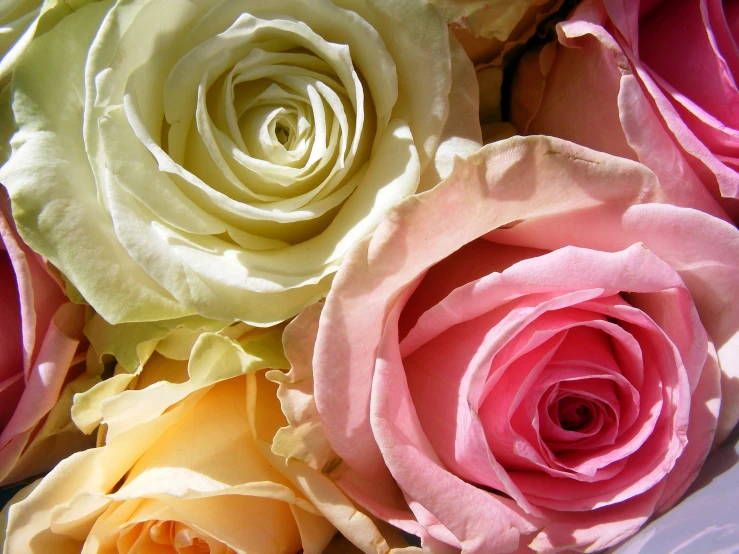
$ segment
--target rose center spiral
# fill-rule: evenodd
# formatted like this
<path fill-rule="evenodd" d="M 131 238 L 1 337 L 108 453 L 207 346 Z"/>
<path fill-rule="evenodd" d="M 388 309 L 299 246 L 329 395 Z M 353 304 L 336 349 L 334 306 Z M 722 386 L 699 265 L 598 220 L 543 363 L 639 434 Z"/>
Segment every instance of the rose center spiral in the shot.
<path fill-rule="evenodd" d="M 591 402 L 581 398 L 573 397 L 563 398 L 558 404 L 557 412 L 559 423 L 562 428 L 569 431 L 576 431 L 581 429 L 587 425 L 593 418 L 594 414 L 594 407 Z"/>

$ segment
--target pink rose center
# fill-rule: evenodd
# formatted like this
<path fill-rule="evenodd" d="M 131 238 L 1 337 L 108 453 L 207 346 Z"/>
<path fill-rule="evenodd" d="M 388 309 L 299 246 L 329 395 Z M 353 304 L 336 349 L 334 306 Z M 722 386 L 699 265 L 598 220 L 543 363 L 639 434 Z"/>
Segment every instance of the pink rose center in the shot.
<path fill-rule="evenodd" d="M 494 356 L 479 407 L 480 418 L 492 452 L 509 470 L 542 471 L 553 477 L 591 478 L 603 472 L 612 472 L 615 464 L 643 444 L 662 402 L 658 383 L 648 383 L 650 392 L 640 390 L 640 384 L 645 385 L 644 362 L 653 359 L 655 363 L 666 347 L 657 329 L 650 329 L 650 322 L 618 295 L 551 311 L 545 311 L 521 327 L 516 337 Z M 610 316 L 618 311 L 634 314 L 636 320 L 624 322 Z M 634 325 L 635 321 L 646 326 Z"/>
<path fill-rule="evenodd" d="M 565 397 L 553 404 L 556 409 L 554 411 L 556 415 L 558 425 L 564 430 L 571 431 L 580 431 L 587 425 L 593 421 L 596 408 L 592 401 L 583 398 L 573 397 Z M 550 416 L 555 414 L 550 412 Z"/>
<path fill-rule="evenodd" d="M 683 399 L 688 397 L 686 372 L 674 343 L 657 320 L 669 321 L 672 331 L 682 328 L 688 337 L 692 323 L 689 301 L 679 289 L 671 288 L 645 293 L 607 293 L 604 289 L 554 290 L 515 295 L 501 277 L 493 274 L 458 288 L 420 316 L 401 341 L 402 360 L 410 392 L 421 425 L 443 464 L 463 480 L 508 493 L 517 500 L 544 508 L 557 509 L 564 503 L 572 510 L 589 510 L 612 498 L 603 483 L 617 483 L 644 472 L 643 482 L 635 477 L 634 491 L 648 486 L 664 474 L 665 457 L 676 456 L 682 446 L 670 437 L 682 432 L 687 413 Z M 441 331 L 444 318 L 457 318 L 466 309 L 473 315 Z M 461 303 L 462 294 L 477 295 L 474 302 Z M 500 480 L 502 470 L 507 474 L 507 483 Z M 544 256 L 531 262 L 543 265 Z"/>

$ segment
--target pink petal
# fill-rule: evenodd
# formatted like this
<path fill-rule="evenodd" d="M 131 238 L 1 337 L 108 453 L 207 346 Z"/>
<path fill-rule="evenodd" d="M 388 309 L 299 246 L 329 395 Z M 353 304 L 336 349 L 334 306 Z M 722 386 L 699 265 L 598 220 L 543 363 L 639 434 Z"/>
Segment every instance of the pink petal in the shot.
<path fill-rule="evenodd" d="M 648 315 L 667 336 L 680 353 L 680 358 L 685 366 L 692 391 L 697 385 L 701 370 L 706 361 L 707 353 L 707 335 L 689 292 L 686 288 L 681 287 L 648 294 L 629 294 L 628 299 L 630 304 Z"/>
<path fill-rule="evenodd" d="M 714 154 L 709 149 L 695 134 L 683 120 L 681 116 L 651 75 L 638 61 L 632 58 L 631 60 L 635 75 L 639 80 L 656 107 L 668 128 L 681 148 L 688 156 L 689 161 L 703 182 L 710 186 L 714 178 L 721 196 L 735 199 L 739 198 L 739 175 L 736 170 L 729 167 Z M 736 216 L 736 204 L 729 204 L 725 207 L 732 217 Z"/>
<path fill-rule="evenodd" d="M 711 195 L 710 191 L 698 176 L 676 144 L 645 94 L 636 77 L 632 75 L 624 75 L 621 79 L 618 101 L 621 125 L 627 142 L 636 153 L 639 161 L 655 172 L 674 204 L 682 206 L 692 207 L 721 218 L 727 217 Z M 716 181 L 713 176 L 710 181 Z"/>
<path fill-rule="evenodd" d="M 455 289 L 492 273 L 501 272 L 515 263 L 522 260 L 545 254 L 547 252 L 496 244 L 479 238 L 465 245 L 429 269 L 418 287 L 408 301 L 401 315 L 400 324 L 400 336 L 403 340 L 422 314 L 440 302 Z"/>
<path fill-rule="evenodd" d="M 606 0 L 604 8 L 600 1 L 583 2 L 567 22 L 558 24 L 559 46 L 543 87 L 543 94 L 536 114 L 520 114 L 514 109 L 513 116 L 527 119 L 513 122 L 527 134 L 540 133 L 559 137 L 628 159 L 638 159 L 656 172 L 672 203 L 698 209 L 725 218 L 717 200 L 733 219 L 739 218 L 739 166 L 735 133 L 728 120 L 712 118 L 693 103 L 681 113 L 672 102 L 691 103 L 685 96 L 671 96 L 654 81 L 660 77 L 639 61 L 635 38 L 636 2 L 629 0 Z M 525 81 L 531 78 L 542 79 L 535 73 L 522 71 L 514 87 L 514 101 L 542 85 Z M 670 6 L 669 1 L 653 7 L 654 2 L 642 2 L 641 11 L 648 18 L 662 6 Z M 629 86 L 636 76 L 641 86 Z M 712 151 L 712 144 L 727 145 Z M 729 97 L 725 106 L 734 106 Z M 608 23 L 608 12 L 613 20 L 613 25 Z M 654 42 L 662 37 L 652 34 Z"/>
<path fill-rule="evenodd" d="M 462 547 L 461 543 L 453 533 L 443 525 L 435 515 L 427 510 L 423 505 L 416 501 L 409 498 L 408 503 L 415 517 L 422 527 L 427 536 L 421 538 L 423 547 L 431 552 L 443 554 L 457 554 Z"/>
<path fill-rule="evenodd" d="M 703 144 L 710 149 L 717 159 L 736 164 L 739 153 L 739 131 L 708 112 L 702 107 L 685 96 L 659 76 L 654 74 L 653 79 L 660 87 L 664 93 L 670 100 L 683 121 Z"/>
<path fill-rule="evenodd" d="M 628 45 L 638 56 L 641 36 L 640 31 L 640 0 L 602 0 L 608 15 L 616 28 L 621 34 Z"/>
<path fill-rule="evenodd" d="M 547 512 L 548 524 L 529 546 L 544 552 L 570 546 L 598 550 L 612 546 L 636 532 L 651 515 L 666 510 L 679 499 L 697 474 L 710 448 L 715 427 L 720 395 L 720 372 L 714 355 L 710 355 L 707 361 L 691 400 L 690 425 L 688 431 L 688 444 L 665 480 L 646 493 L 617 504 L 588 512 L 578 512 L 570 514 L 563 512 Z"/>
<path fill-rule="evenodd" d="M 25 386 L 22 373 L 18 372 L 0 382 L 0 397 L 2 401 L 0 404 L 0 428 L 4 428 L 10 420 L 23 393 Z"/>
<path fill-rule="evenodd" d="M 552 464 L 562 462 L 563 458 L 557 458 L 556 453 L 571 451 L 570 455 L 583 448 L 591 449 L 612 442 L 618 430 L 617 414 L 613 413 L 613 404 L 602 405 L 597 395 L 591 399 L 592 394 L 582 390 L 578 384 L 572 387 L 561 387 L 554 385 L 540 399 L 537 416 L 540 421 L 538 428 L 542 440 L 551 451 Z M 573 420 L 582 417 L 578 409 L 586 406 L 591 414 L 590 419 L 575 428 L 567 429 L 563 417 L 566 412 L 575 412 L 570 416 Z M 581 381 L 585 382 L 584 375 Z"/>
<path fill-rule="evenodd" d="M 612 478 L 622 470 L 622 463 L 612 467 L 609 466 L 626 459 L 641 448 L 653 433 L 662 409 L 662 401 L 659 396 L 661 388 L 658 376 L 653 372 L 649 372 L 641 389 L 640 402 L 638 415 L 632 426 L 624 426 L 620 430 L 618 438 L 613 444 L 601 446 L 597 452 L 592 452 L 588 458 L 589 467 L 584 465 L 582 475 L 574 475 L 563 472 L 558 473 L 559 476 L 574 478 L 585 483 L 593 483 Z M 536 496 L 537 500 L 530 499 L 536 503 L 550 504 L 543 499 L 550 497 L 548 490 L 541 491 L 542 484 L 546 482 L 549 476 L 525 475 L 521 476 L 513 475 L 513 479 L 525 493 Z M 605 489 L 610 489 L 611 484 L 598 487 L 580 487 L 583 493 L 589 489 L 597 495 Z M 611 333 L 615 332 L 618 327 L 612 325 Z M 594 496 L 591 502 L 600 502 L 604 500 L 596 500 Z M 661 452 L 655 452 L 655 456 L 660 456 Z M 547 472 L 551 475 L 558 475 L 553 472 Z M 586 476 L 593 476 L 589 480 Z"/>
<path fill-rule="evenodd" d="M 714 349 L 711 345 L 711 352 L 707 358 L 696 387 L 692 394 L 690 410 L 690 421 L 687 434 L 687 445 L 666 480 L 665 491 L 656 508 L 658 513 L 668 509 L 681 497 L 697 475 L 714 442 L 714 435 L 716 430 L 721 400 L 721 374 Z"/>
<path fill-rule="evenodd" d="M 67 303 L 59 308 L 57 314 L 61 328 L 53 321 L 43 340 L 24 390 L 11 419 L 0 434 L 0 483 L 12 468 L 22 451 L 18 439 L 22 437 L 21 444 L 25 445 L 34 428 L 56 403 L 73 359 L 79 342 L 78 338 L 68 337 L 66 328 L 71 324 L 76 326 L 81 336 L 81 325 L 84 320 L 84 307 Z"/>
<path fill-rule="evenodd" d="M 639 21 L 640 50 L 637 55 L 649 69 L 699 106 L 728 126 L 739 129 L 739 112 L 735 109 L 739 98 L 739 91 L 730 67 L 719 49 L 709 13 L 708 0 L 672 0 L 662 3 Z"/>
<path fill-rule="evenodd" d="M 466 552 L 475 553 L 512 551 L 516 548 L 521 534 L 531 532 L 536 528 L 514 503 L 486 492 L 466 483 L 445 470 L 437 461 L 420 427 L 405 379 L 402 363 L 397 349 L 392 353 L 388 351 L 393 343 L 397 346 L 397 329 L 389 325 L 383 342 L 386 346 L 381 350 L 373 384 L 372 427 L 388 467 L 396 481 L 407 496 L 420 504 L 456 537 Z M 435 483 L 433 488 L 428 487 L 428 483 Z"/>
<path fill-rule="evenodd" d="M 590 397 L 607 407 L 612 417 L 608 420 L 604 414 L 598 427 L 591 425 L 575 430 L 564 430 L 559 420 L 559 414 L 552 411 L 555 406 L 540 404 L 529 408 L 531 413 L 535 408 L 538 413 L 546 416 L 542 422 L 541 434 L 549 448 L 555 450 L 573 450 L 588 449 L 592 457 L 592 448 L 614 443 L 620 427 L 628 428 L 636 418 L 640 399 L 638 391 L 620 372 L 611 345 L 605 334 L 586 327 L 577 327 L 567 332 L 566 338 L 547 367 L 545 374 L 538 382 L 531 396 L 536 397 L 556 387 L 557 394 L 551 401 L 562 397 L 566 398 L 574 392 L 583 397 Z M 609 384 L 602 394 L 593 396 L 591 392 L 581 388 L 590 381 L 600 381 Z M 622 418 L 619 398 L 623 400 L 626 417 Z M 553 420 L 549 414 L 556 416 Z"/>
<path fill-rule="evenodd" d="M 408 355 L 416 348 L 455 324 L 478 317 L 523 294 L 550 293 L 557 291 L 560 297 L 565 291 L 577 291 L 577 295 L 584 295 L 579 302 L 599 296 L 602 292 L 585 292 L 586 289 L 605 289 L 607 294 L 615 294 L 621 290 L 648 292 L 669 286 L 681 286 L 680 278 L 665 264 L 660 264 L 638 252 L 638 248 L 634 247 L 615 257 L 600 252 L 561 248 L 544 256 L 532 258 L 513 265 L 501 274 L 495 273 L 463 286 L 452 292 L 442 301 L 424 313 L 404 339 L 401 347 L 404 355 Z M 631 277 L 622 277 L 624 266 L 634 273 Z M 594 271 L 597 266 L 602 269 Z"/>
<path fill-rule="evenodd" d="M 526 132 L 551 134 L 565 138 L 616 155 L 638 160 L 656 172 L 672 203 L 699 209 L 723 218 L 722 211 L 706 191 L 706 185 L 694 173 L 674 144 L 674 139 L 664 128 L 664 124 L 640 86 L 633 86 L 632 65 L 639 63 L 634 59 L 627 59 L 627 53 L 602 26 L 571 20 L 558 26 L 560 41 L 567 47 L 558 49 L 557 60 L 548 77 L 542 107 Z M 570 91 L 570 105 L 578 113 L 566 114 L 558 104 L 563 91 Z M 589 82 L 596 82 L 598 87 L 610 87 L 608 96 L 599 90 L 591 90 Z M 579 125 L 585 112 L 594 122 L 590 125 Z M 599 143 L 603 134 L 609 137 L 610 143 Z M 569 137 L 570 130 L 574 125 L 579 134 Z M 713 156 L 701 145 L 703 154 Z M 589 67 L 587 74 L 579 69 L 585 66 Z M 658 90 L 659 97 L 664 98 L 664 94 Z M 559 65 L 560 56 L 564 61 Z"/>
<path fill-rule="evenodd" d="M 529 426 L 510 420 L 513 413 L 525 396 L 529 396 L 532 383 L 538 378 L 561 343 L 564 333 L 555 333 L 550 339 L 520 357 L 498 378 L 487 399 L 480 406 L 479 415 L 491 450 L 499 462 L 510 472 L 514 470 L 549 470 L 545 452 L 541 452 L 538 434 Z"/>
<path fill-rule="evenodd" d="M 560 25 L 558 29 L 560 42 L 565 46 L 558 46 L 554 63 L 547 77 L 544 93 L 538 112 L 527 128 L 523 129 L 527 134 L 539 134 L 556 136 L 596 150 L 636 161 L 636 155 L 626 141 L 620 124 L 618 106 L 619 82 L 624 68 L 628 68 L 628 61 L 615 41 L 602 27 L 582 21 L 570 21 Z M 515 126 L 520 127 L 520 122 L 514 121 Z"/>
<path fill-rule="evenodd" d="M 476 379 L 481 384 L 489 372 L 491 358 L 496 348 L 488 344 L 485 352 L 480 352 L 487 336 L 496 336 L 494 320 L 498 314 L 493 313 L 465 324 L 455 326 L 434 339 L 427 348 L 422 347 L 402 359 L 407 381 L 419 420 L 441 461 L 456 475 L 508 493 L 526 507 L 526 500 L 515 490 L 506 472 L 492 456 L 486 442 L 482 425 L 469 401 L 460 402 L 460 398 L 469 398 L 470 380 Z M 499 342 L 505 345 L 505 338 Z"/>
<path fill-rule="evenodd" d="M 739 75 L 739 31 L 739 10 L 737 0 L 703 0 L 702 7 L 705 11 L 715 40 L 716 48 L 728 66 L 733 76 L 735 83 Z M 731 25 L 735 25 L 732 31 Z"/>
<path fill-rule="evenodd" d="M 40 258 L 21 240 L 14 228 L 10 214 L 10 208 L 3 192 L 0 196 L 0 234 L 14 269 L 21 314 L 23 345 L 23 367 L 25 379 L 28 380 L 32 362 L 40 347 L 40 342 L 56 309 L 64 302 L 65 298 L 58 284 L 54 281 L 41 264 Z"/>
<path fill-rule="evenodd" d="M 548 553 L 559 552 L 568 548 L 575 548 L 580 551 L 598 552 L 615 545 L 632 535 L 652 516 L 665 485 L 661 483 L 647 492 L 621 503 L 585 512 L 566 512 L 550 511 L 546 513 L 547 523 L 543 530 L 528 545 L 537 552 Z"/>
<path fill-rule="evenodd" d="M 723 1 L 723 6 L 725 10 L 725 16 L 735 46 L 739 46 L 739 3 L 734 0 Z"/>
<path fill-rule="evenodd" d="M 671 391 L 681 385 L 680 381 L 670 386 L 669 381 L 661 383 L 657 373 L 664 368 L 667 375 L 676 371 L 670 369 L 670 360 L 662 358 L 659 352 L 652 349 L 644 339 L 640 339 L 640 344 L 644 345 L 645 366 L 647 379 L 642 389 L 639 419 L 631 428 L 624 431 L 612 447 L 602 447 L 590 458 L 589 462 L 606 468 L 605 464 L 628 459 L 628 464 L 607 482 L 593 484 L 580 481 L 565 483 L 558 481 L 550 483 L 547 477 L 533 474 L 513 475 L 514 480 L 533 503 L 555 509 L 582 510 L 617 502 L 648 490 L 670 470 L 675 459 L 682 449 L 682 441 L 673 439 L 687 424 L 687 409 L 689 405 L 689 394 L 686 381 L 682 382 L 680 405 L 685 409 L 685 413 L 671 405 L 670 398 L 676 394 Z M 654 397 L 655 392 L 665 398 Z"/>
<path fill-rule="evenodd" d="M 4 250 L 0 252 L 0 319 L 4 328 L 0 336 L 0 382 L 10 379 L 17 375 L 23 375 L 23 349 L 22 344 L 20 306 L 18 295 L 18 290 L 13 269 L 10 258 Z M 11 405 L 15 405 L 16 401 L 6 396 L 7 393 L 2 392 L 2 401 L 3 411 Z M 0 416 L 0 429 L 8 421 L 4 417 Z"/>
<path fill-rule="evenodd" d="M 3 323 L 3 331 L 0 335 L 0 382 L 6 383 L 0 389 L 2 396 L 2 414 L 0 414 L 0 428 L 4 427 L 16 404 L 18 398 L 16 393 L 10 394 L 9 383 L 19 373 L 23 377 L 24 348 L 19 290 L 15 272 L 15 265 L 21 257 L 12 228 L 1 212 L 0 214 L 0 244 L 2 248 L 0 252 L 0 317 Z"/>

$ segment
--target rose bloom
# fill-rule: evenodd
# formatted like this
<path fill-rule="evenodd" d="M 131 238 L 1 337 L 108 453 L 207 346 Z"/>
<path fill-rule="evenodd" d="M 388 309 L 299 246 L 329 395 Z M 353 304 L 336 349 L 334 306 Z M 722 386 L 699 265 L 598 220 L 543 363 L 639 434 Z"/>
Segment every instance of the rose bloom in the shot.
<path fill-rule="evenodd" d="M 276 0 L 264 3 L 227 0 L 142 0 L 93 3 L 81 8 L 34 42 L 13 73 L 12 111 L 19 130 L 12 140 L 13 152 L 0 177 L 10 192 L 19 231 L 30 245 L 57 266 L 85 300 L 110 323 L 168 320 L 197 314 L 217 320 L 239 320 L 263 326 L 285 320 L 325 294 L 344 253 L 362 237 L 371 232 L 389 207 L 421 188 L 432 188 L 449 169 L 453 153 L 479 148 L 478 94 L 472 65 L 449 32 L 441 15 L 423 0 L 375 0 L 347 3 L 339 0 Z"/>
<path fill-rule="evenodd" d="M 581 4 L 568 20 L 557 26 L 558 42 L 524 56 L 514 85 L 511 112 L 513 122 L 520 132 L 527 134 L 548 134 L 616 155 L 640 161 L 655 172 L 664 186 L 672 182 L 674 189 L 667 191 L 673 204 L 697 207 L 715 215 L 719 213 L 699 187 L 704 186 L 734 220 L 739 220 L 739 91 L 739 5 L 734 1 L 706 0 L 638 0 L 623 2 L 612 0 L 587 0 Z"/>
<path fill-rule="evenodd" d="M 674 505 L 697 473 L 710 450 L 737 422 L 739 359 L 739 231 L 730 224 L 699 211 L 660 203 L 665 196 L 654 174 L 642 165 L 548 137 L 529 137 L 498 142 L 459 162 L 450 177 L 435 189 L 399 204 L 375 232 L 348 255 L 318 320 L 313 366 L 316 409 L 330 446 L 343 463 L 334 463 L 331 475 L 348 495 L 375 515 L 421 537 L 424 546 L 435 552 L 485 553 L 605 549 L 634 533 L 648 518 Z M 287 349 L 305 350 L 308 335 Z M 722 379 L 724 404 L 719 417 Z"/>
<path fill-rule="evenodd" d="M 84 308 L 68 302 L 59 286 L 46 271 L 41 261 L 19 238 L 8 215 L 9 207 L 4 191 L 0 188 L 0 331 L 0 484 L 10 483 L 51 468 L 55 462 L 81 446 L 79 433 L 76 437 L 67 412 L 72 399 L 55 409 L 65 384 L 71 378 L 84 369 L 85 352 L 77 353 L 84 322 Z"/>
<path fill-rule="evenodd" d="M 4 552 L 56 553 L 208 552 L 212 553 L 319 554 L 339 529 L 366 553 L 387 554 L 392 550 L 369 518 L 357 510 L 328 478 L 297 461 L 289 461 L 271 451 L 273 434 L 287 423 L 277 396 L 278 385 L 266 379 L 264 368 L 272 364 L 287 366 L 280 352 L 270 351 L 270 345 L 281 338 L 282 328 L 255 337 L 243 338 L 246 350 L 228 338 L 208 332 L 200 336 L 193 348 L 189 362 L 172 360 L 155 353 L 139 377 L 138 388 L 110 398 L 103 406 L 104 445 L 70 456 L 40 481 L 20 492 L 7 511 Z M 393 553 L 416 551 L 399 549 Z"/>

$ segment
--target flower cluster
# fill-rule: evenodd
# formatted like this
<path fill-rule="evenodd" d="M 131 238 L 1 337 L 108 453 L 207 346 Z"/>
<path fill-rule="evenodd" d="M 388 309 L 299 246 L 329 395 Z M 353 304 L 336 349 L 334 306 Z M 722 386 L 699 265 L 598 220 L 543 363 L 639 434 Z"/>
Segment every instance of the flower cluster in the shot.
<path fill-rule="evenodd" d="M 703 0 L 13 0 L 0 8 L 0 319 L 0 484 L 7 501 L 0 515 L 2 554 L 200 552 L 219 554 L 470 554 L 600 552 L 617 546 L 681 501 L 711 453 L 733 433 L 739 415 L 739 3 Z"/>

